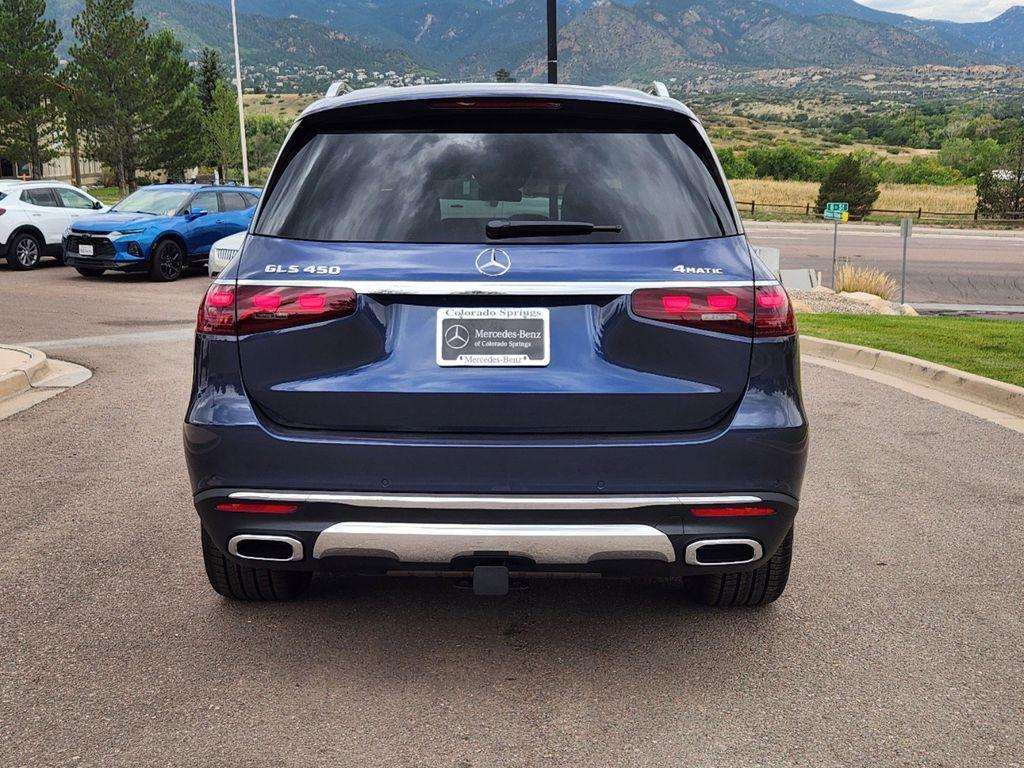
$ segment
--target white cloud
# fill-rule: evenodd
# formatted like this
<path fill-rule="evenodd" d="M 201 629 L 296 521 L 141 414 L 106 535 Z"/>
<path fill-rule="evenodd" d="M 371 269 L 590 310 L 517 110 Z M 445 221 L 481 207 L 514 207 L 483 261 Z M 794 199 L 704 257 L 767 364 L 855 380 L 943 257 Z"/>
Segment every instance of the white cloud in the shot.
<path fill-rule="evenodd" d="M 863 4 L 877 9 L 901 13 L 924 19 L 942 19 L 965 22 L 991 20 L 1020 0 L 946 0 L 858 0 Z"/>

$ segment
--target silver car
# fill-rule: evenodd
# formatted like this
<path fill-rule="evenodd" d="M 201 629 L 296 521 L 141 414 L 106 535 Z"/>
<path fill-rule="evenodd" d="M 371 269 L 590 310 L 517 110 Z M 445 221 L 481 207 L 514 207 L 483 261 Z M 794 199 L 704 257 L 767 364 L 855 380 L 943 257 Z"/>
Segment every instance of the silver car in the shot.
<path fill-rule="evenodd" d="M 228 236 L 217 241 L 212 245 L 209 253 L 208 270 L 210 277 L 218 275 L 239 252 L 244 242 L 246 232 L 242 231 Z"/>

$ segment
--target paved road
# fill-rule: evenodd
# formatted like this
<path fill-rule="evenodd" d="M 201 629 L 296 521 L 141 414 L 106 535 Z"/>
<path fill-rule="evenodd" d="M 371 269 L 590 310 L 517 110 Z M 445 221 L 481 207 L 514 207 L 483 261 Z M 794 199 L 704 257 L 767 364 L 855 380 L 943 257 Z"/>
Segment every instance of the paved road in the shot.
<path fill-rule="evenodd" d="M 971 231 L 915 227 L 910 243 L 908 262 L 907 298 L 909 302 L 926 302 L 1024 306 L 1024 233 Z M 832 226 L 827 224 L 791 224 L 747 222 L 746 226 L 751 243 L 780 248 L 782 268 L 811 268 L 821 271 L 826 284 L 831 285 Z M 849 258 L 856 264 L 883 269 L 899 279 L 902 251 L 898 227 L 854 224 L 840 225 L 838 251 L 840 256 Z"/>
<path fill-rule="evenodd" d="M 91 381 L 0 423 L 4 470 L 0 475 L 0 766 L 474 766 L 1021 766 L 1024 753 L 1022 578 L 1024 484 L 1022 435 L 875 383 L 808 364 L 804 380 L 815 433 L 790 590 L 776 605 L 759 611 L 713 611 L 686 606 L 672 590 L 658 585 L 580 580 L 545 581 L 501 599 L 479 599 L 438 579 L 321 579 L 306 600 L 292 605 L 239 605 L 222 601 L 206 585 L 181 450 L 180 425 L 190 379 L 190 343 L 158 335 L 190 320 L 207 281 L 197 277 L 163 287 L 124 277 L 86 283 L 67 269 L 1 275 L 0 338 L 5 341 L 106 337 L 49 351 L 96 370 Z"/>

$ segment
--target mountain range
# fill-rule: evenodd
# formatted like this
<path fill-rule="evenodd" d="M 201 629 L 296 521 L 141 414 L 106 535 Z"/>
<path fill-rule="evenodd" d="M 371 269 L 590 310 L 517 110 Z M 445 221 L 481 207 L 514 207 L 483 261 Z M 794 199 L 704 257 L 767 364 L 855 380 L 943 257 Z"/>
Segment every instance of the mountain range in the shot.
<path fill-rule="evenodd" d="M 931 21 L 874 9 L 849 0 L 559 0 L 561 72 L 565 81 L 587 83 L 638 81 L 711 69 L 740 70 L 798 67 L 907 67 L 934 64 L 952 65 L 1003 64 L 1024 66 L 1024 6 L 1014 6 L 993 20 L 974 23 Z M 454 79 L 489 78 L 500 66 L 527 80 L 544 77 L 544 0 L 238 0 L 240 45 L 243 58 L 249 65 L 287 64 L 432 73 Z M 156 26 L 172 27 L 194 52 L 206 44 L 228 53 L 230 42 L 229 0 L 137 0 L 136 9 Z M 70 18 L 81 9 L 82 0 L 52 0 L 49 9 L 70 38 Z"/>

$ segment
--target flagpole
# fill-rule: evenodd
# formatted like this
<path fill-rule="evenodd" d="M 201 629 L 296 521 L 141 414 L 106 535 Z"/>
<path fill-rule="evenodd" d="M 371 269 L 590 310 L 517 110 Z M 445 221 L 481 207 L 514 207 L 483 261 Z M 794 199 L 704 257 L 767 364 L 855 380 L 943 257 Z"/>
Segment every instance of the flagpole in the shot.
<path fill-rule="evenodd" d="M 231 0 L 231 11 L 234 53 L 236 86 L 240 133 L 243 179 L 243 184 L 249 186 L 249 175 L 247 151 L 246 131 L 244 118 L 243 95 L 238 41 L 237 22 L 235 0 Z"/>

